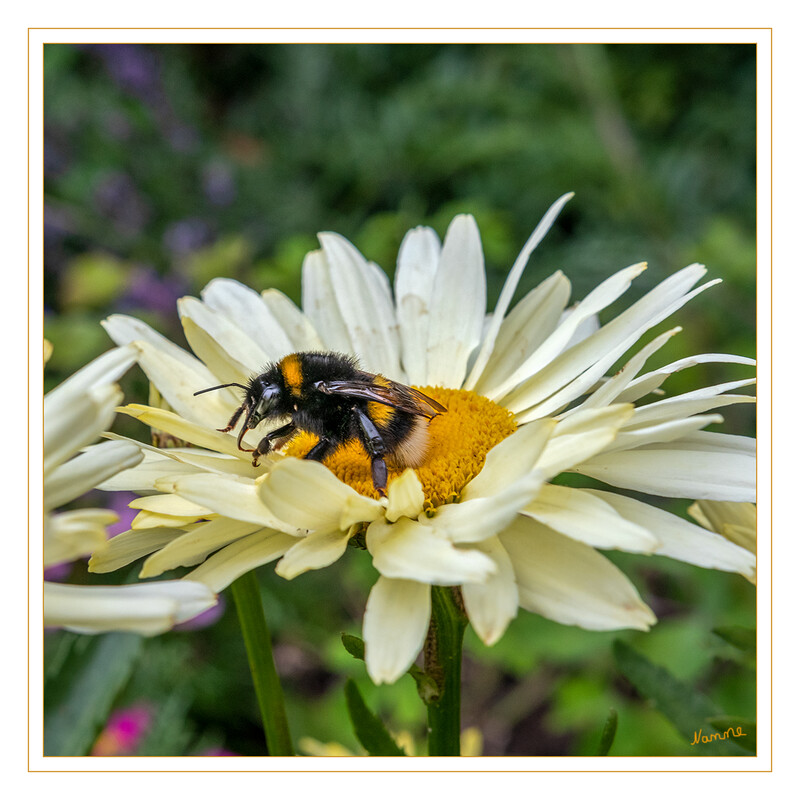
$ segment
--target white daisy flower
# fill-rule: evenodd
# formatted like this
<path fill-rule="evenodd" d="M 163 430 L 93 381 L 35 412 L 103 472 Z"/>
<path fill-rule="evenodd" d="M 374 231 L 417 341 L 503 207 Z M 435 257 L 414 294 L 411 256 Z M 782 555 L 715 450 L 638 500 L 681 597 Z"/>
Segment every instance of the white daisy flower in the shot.
<path fill-rule="evenodd" d="M 637 345 L 647 332 L 718 280 L 697 286 L 707 269 L 696 263 L 672 275 L 602 327 L 596 315 L 622 296 L 646 265 L 637 263 L 614 274 L 569 309 L 570 283 L 560 271 L 546 279 L 511 309 L 511 301 L 529 258 L 571 195 L 563 196 L 549 209 L 512 266 L 494 311 L 487 316 L 484 261 L 478 228 L 471 215 L 455 217 L 442 243 L 430 228 L 414 228 L 404 237 L 399 253 L 393 293 L 385 273 L 340 235 L 320 233 L 321 248 L 303 261 L 302 310 L 275 289 L 259 294 L 232 280 L 214 279 L 197 298 L 181 299 L 178 309 L 193 356 L 137 320 L 115 314 L 104 323 L 114 342 L 138 347 L 140 365 L 170 408 L 132 405 L 123 410 L 155 429 L 185 441 L 187 446 L 162 450 L 143 445 L 143 463 L 106 481 L 101 488 L 142 492 L 132 529 L 95 552 L 90 567 L 105 572 L 147 555 L 141 573 L 145 578 L 179 566 L 195 566 L 187 577 L 219 591 L 242 573 L 279 558 L 276 571 L 287 578 L 334 563 L 352 541 L 364 543 L 380 576 L 368 597 L 363 628 L 368 672 L 375 682 L 394 682 L 417 657 L 429 627 L 432 585 L 459 587 L 470 622 L 484 643 L 496 643 L 520 608 L 587 629 L 649 628 L 656 620 L 628 578 L 598 551 L 605 549 L 661 554 L 709 568 L 754 575 L 754 555 L 724 537 L 614 489 L 619 488 L 662 497 L 754 501 L 755 455 L 753 439 L 702 430 L 723 419 L 712 410 L 755 398 L 732 392 L 753 380 L 730 382 L 642 404 L 671 374 L 702 362 L 754 363 L 750 358 L 705 353 L 644 372 L 645 364 L 679 327 Z M 237 448 L 238 431 L 219 432 L 243 400 L 232 387 L 194 397 L 196 391 L 223 383 L 242 383 L 288 355 L 313 349 L 357 356 L 362 369 L 417 388 L 449 410 L 431 419 L 427 460 L 414 470 L 390 470 L 386 498 L 375 491 L 367 452 L 355 442 L 339 448 L 320 463 L 303 458 L 317 441 L 302 431 L 254 468 L 250 454 Z M 609 489 L 571 489 L 551 481 L 564 471 L 586 475 L 605 483 Z M 267 431 L 245 431 L 242 446 L 253 449 Z M 625 365 L 611 377 L 606 373 L 627 354 Z"/>
<path fill-rule="evenodd" d="M 75 499 L 102 481 L 141 462 L 142 454 L 138 445 L 117 441 L 90 446 L 110 425 L 123 395 L 114 382 L 136 361 L 136 348 L 129 346 L 109 351 L 76 373 L 46 395 L 44 401 L 44 567 L 85 556 L 106 543 L 106 526 L 118 521 L 117 515 L 105 509 L 80 509 L 58 512 L 53 510 Z M 61 627 L 84 633 L 124 630 L 150 635 L 163 632 L 177 623 L 191 618 L 217 603 L 215 595 L 206 585 L 196 582 L 175 580 L 123 586 L 78 586 L 44 581 L 44 625 L 50 627 Z M 53 348 L 45 343 L 45 362 Z"/>

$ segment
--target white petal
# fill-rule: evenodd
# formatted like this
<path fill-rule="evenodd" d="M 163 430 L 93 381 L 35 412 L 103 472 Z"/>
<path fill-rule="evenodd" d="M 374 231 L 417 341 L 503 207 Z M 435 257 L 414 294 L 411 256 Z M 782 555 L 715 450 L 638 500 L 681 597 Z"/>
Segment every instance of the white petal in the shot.
<path fill-rule="evenodd" d="M 491 497 L 502 491 L 520 478 L 526 476 L 533 470 L 557 424 L 555 420 L 540 420 L 521 427 L 490 450 L 480 473 L 466 485 L 461 495 L 462 502 L 482 497 Z"/>
<path fill-rule="evenodd" d="M 459 215 L 450 224 L 443 244 L 430 307 L 427 354 L 428 369 L 427 384 L 459 388 L 465 379 L 469 356 L 479 343 L 486 309 L 486 279 L 479 231 L 473 217 L 469 215 Z"/>
<path fill-rule="evenodd" d="M 134 466 L 142 461 L 143 455 L 140 449 L 131 444 L 120 442 L 105 442 L 91 448 L 57 468 L 46 478 L 44 486 L 44 507 L 46 511 L 59 506 L 78 497 L 116 473 Z"/>
<path fill-rule="evenodd" d="M 363 625 L 363 633 L 365 644 L 365 661 L 368 674 L 375 684 L 392 683 L 404 674 L 418 655 L 426 638 L 431 610 L 430 586 L 412 581 L 396 580 L 381 576 L 371 590 L 366 606 Z"/>
<path fill-rule="evenodd" d="M 712 424 L 723 422 L 723 417 L 719 415 L 699 415 L 683 419 L 673 420 L 633 430 L 623 427 L 614 441 L 604 449 L 604 452 L 633 449 L 647 444 L 672 442 Z"/>
<path fill-rule="evenodd" d="M 707 530 L 675 515 L 637 500 L 613 493 L 595 490 L 586 490 L 613 506 L 621 515 L 635 523 L 649 529 L 658 539 L 660 543 L 655 553 L 700 566 L 731 572 L 738 572 L 748 577 L 755 576 L 755 556 L 722 536 Z"/>
<path fill-rule="evenodd" d="M 168 570 L 183 566 L 193 566 L 201 562 L 211 553 L 231 543 L 260 530 L 260 526 L 252 523 L 245 523 L 226 518 L 217 519 L 195 525 L 189 531 L 178 536 L 174 536 L 160 549 L 148 558 L 142 566 L 139 577 L 144 578 L 155 577 Z"/>
<path fill-rule="evenodd" d="M 537 464 L 537 469 L 550 477 L 582 463 L 611 444 L 615 439 L 621 427 L 633 414 L 633 406 L 625 404 L 621 404 L 599 409 L 591 409 L 579 412 L 560 421 L 549 440 Z"/>
<path fill-rule="evenodd" d="M 756 362 L 750 358 L 726 354 L 714 354 L 696 355 L 674 362 L 654 371 L 643 375 L 632 382 L 617 398 L 619 402 L 633 402 L 648 394 L 661 385 L 670 375 L 687 368 L 702 363 L 729 363 L 744 364 L 754 366 Z"/>
<path fill-rule="evenodd" d="M 202 299 L 210 308 L 223 315 L 246 334 L 264 353 L 267 360 L 276 361 L 296 350 L 279 321 L 259 294 L 241 283 L 232 279 L 215 278 L 201 292 Z M 257 365 L 256 369 L 264 369 L 265 361 Z"/>
<path fill-rule="evenodd" d="M 478 635 L 485 644 L 491 646 L 501 638 L 511 620 L 516 618 L 519 598 L 513 567 L 510 558 L 497 537 L 493 537 L 475 545 L 477 549 L 489 556 L 496 563 L 497 571 L 482 583 L 465 583 L 461 588 L 464 603 L 470 622 Z"/>
<path fill-rule="evenodd" d="M 634 450 L 606 453 L 602 453 L 575 467 L 573 471 L 590 476 L 609 484 L 623 488 L 666 497 L 674 497 L 751 502 L 755 501 L 755 458 L 744 454 L 728 453 L 724 454 L 698 450 L 683 440 L 677 442 L 649 445 Z M 684 445 L 678 449 L 669 445 Z"/>
<path fill-rule="evenodd" d="M 355 354 L 354 346 L 345 320 L 338 306 L 326 257 L 322 251 L 312 251 L 307 254 L 303 262 L 302 271 L 302 307 L 317 331 L 325 348 L 345 354 Z"/>
<path fill-rule="evenodd" d="M 326 567 L 338 560 L 344 553 L 347 548 L 350 536 L 349 531 L 314 532 L 296 542 L 286 553 L 276 567 L 276 573 L 286 579 L 291 579 L 307 571 Z"/>
<path fill-rule="evenodd" d="M 594 334 L 600 329 L 599 315 L 595 313 L 585 317 L 575 329 L 573 334 L 563 349 L 567 350 L 580 343 Z M 564 311 L 559 324 L 563 324 L 577 308 L 571 308 Z"/>
<path fill-rule="evenodd" d="M 101 322 L 108 335 L 118 345 L 128 345 L 135 342 L 145 342 L 150 345 L 152 349 L 160 352 L 171 360 L 180 363 L 185 369 L 194 370 L 202 366 L 198 360 L 185 350 L 172 342 L 144 322 L 136 318 L 121 314 L 114 314 Z"/>
<path fill-rule="evenodd" d="M 201 362 L 154 331 L 140 321 L 115 314 L 102 323 L 114 340 L 124 341 L 131 337 L 138 355 L 138 363 L 169 406 L 186 419 L 210 427 L 221 427 L 241 401 L 236 393 L 228 388 L 206 394 L 199 399 L 193 396 L 196 391 L 220 383 L 219 379 Z"/>
<path fill-rule="evenodd" d="M 270 313 L 281 327 L 290 342 L 291 352 L 298 352 L 323 349 L 322 343 L 310 319 L 284 294 L 276 289 L 269 289 L 262 292 L 261 296 Z"/>
<path fill-rule="evenodd" d="M 198 521 L 197 515 L 174 515 L 152 511 L 142 510 L 135 516 L 131 522 L 131 528 L 135 530 L 143 530 L 158 527 L 165 527 L 182 528 Z"/>
<path fill-rule="evenodd" d="M 179 466 L 189 466 L 199 470 L 216 473 L 226 476 L 234 476 L 250 478 L 256 478 L 263 474 L 263 467 L 274 459 L 280 457 L 270 453 L 265 459 L 262 457 L 259 467 L 253 467 L 250 458 L 241 458 L 241 452 L 236 456 L 202 450 L 193 447 L 175 448 L 165 448 L 175 463 Z M 245 436 L 243 441 L 247 442 L 249 437 Z"/>
<path fill-rule="evenodd" d="M 522 509 L 522 513 L 535 519 L 556 531 L 593 547 L 614 548 L 635 552 L 653 552 L 658 545 L 658 541 L 647 529 L 624 518 L 611 506 L 586 490 L 548 484 L 543 486 L 532 502 Z"/>
<path fill-rule="evenodd" d="M 706 452 L 719 453 L 729 453 L 750 456 L 754 458 L 756 454 L 756 438 L 713 432 L 700 431 L 689 434 L 679 441 L 663 445 L 663 449 L 684 449 L 688 443 L 692 448 Z"/>
<path fill-rule="evenodd" d="M 521 383 L 526 382 L 523 394 L 532 389 L 527 384 L 528 380 L 539 375 L 564 349 L 581 323 L 609 305 L 626 291 L 635 277 L 642 273 L 647 265 L 640 263 L 623 269 L 604 281 L 594 289 L 537 349 L 499 386 L 493 389 L 489 397 L 494 400 L 502 398 Z M 542 391 L 546 391 L 544 398 L 563 385 L 563 380 L 558 379 L 550 389 L 550 382 L 541 386 Z M 520 408 L 525 408 L 533 403 L 525 401 Z M 538 397 L 540 392 L 536 391 L 533 396 Z"/>
<path fill-rule="evenodd" d="M 427 385 L 427 349 L 430 307 L 437 268 L 441 251 L 441 244 L 435 232 L 428 227 L 417 227 L 407 233 L 400 246 L 395 281 L 396 310 L 402 353 L 402 361 L 409 383 L 419 386 Z"/>
<path fill-rule="evenodd" d="M 319 237 L 329 268 L 330 281 L 336 301 L 349 334 L 349 338 L 363 368 L 371 372 L 379 372 L 394 380 L 404 380 L 399 364 L 399 335 L 388 280 L 385 274 L 375 265 L 367 262 L 361 253 L 345 238 L 333 233 L 320 233 Z"/>
<path fill-rule="evenodd" d="M 497 386 L 512 374 L 553 332 L 559 323 L 564 308 L 569 299 L 571 288 L 569 280 L 559 270 L 529 292 L 511 311 L 503 321 L 499 329 L 491 358 L 478 379 L 475 389 L 478 393 L 485 395 L 493 394 Z"/>
<path fill-rule="evenodd" d="M 175 480 L 165 479 L 157 483 L 157 487 L 162 491 L 174 492 L 184 498 L 198 503 L 219 514 L 241 521 L 289 532 L 296 532 L 297 527 L 286 523 L 267 506 L 262 499 L 258 484 L 251 480 L 233 477 L 225 477 L 207 473 L 200 473 L 179 477 Z"/>
<path fill-rule="evenodd" d="M 756 398 L 750 395 L 734 395 L 722 394 L 731 389 L 755 383 L 755 379 L 746 379 L 707 387 L 651 403 L 637 408 L 632 419 L 625 426 L 626 430 L 635 429 L 661 422 L 686 417 L 716 408 L 739 403 L 756 403 Z"/>
<path fill-rule="evenodd" d="M 520 595 L 520 606 L 562 624 L 570 624 L 592 630 L 614 630 L 624 628 L 647 630 L 656 620 L 652 612 L 642 601 L 632 583 L 619 569 L 592 548 L 561 535 L 526 517 L 518 517 L 517 522 L 499 537 L 513 563 Z"/>
<path fill-rule="evenodd" d="M 287 524 L 301 529 L 323 531 L 348 530 L 354 523 L 372 521 L 383 514 L 383 507 L 379 502 L 359 494 L 348 485 L 338 480 L 328 469 L 318 462 L 291 458 L 286 458 L 275 466 L 265 477 L 259 485 L 259 496 L 264 505 L 276 516 Z"/>
<path fill-rule="evenodd" d="M 114 571 L 129 564 L 138 559 L 160 549 L 176 538 L 184 534 L 183 530 L 172 528 L 154 528 L 145 530 L 129 530 L 105 541 L 101 546 L 94 550 L 88 564 L 89 571 L 96 573 L 105 573 Z"/>
<path fill-rule="evenodd" d="M 221 591 L 242 575 L 257 567 L 275 560 L 281 556 L 297 541 L 296 537 L 266 528 L 235 541 L 207 558 L 201 565 L 187 575 L 184 580 L 199 581 L 215 591 Z"/>
<path fill-rule="evenodd" d="M 106 539 L 106 528 L 118 520 L 116 513 L 103 509 L 78 509 L 45 516 L 43 532 L 44 540 L 44 566 L 70 561 L 90 553 L 96 548 L 102 546 Z"/>
<path fill-rule="evenodd" d="M 672 314 L 699 293 L 720 282 L 711 281 L 688 293 L 686 289 L 699 279 L 706 269 L 697 264 L 696 268 L 688 267 L 667 279 L 596 333 L 549 364 L 547 368 L 513 392 L 503 403 L 513 411 L 528 410 L 520 419 L 529 419 L 555 412 L 592 388 L 605 373 L 638 339 L 642 334 Z"/>
<path fill-rule="evenodd" d="M 55 409 L 45 410 L 44 421 L 44 444 L 43 471 L 46 478 L 61 464 L 83 447 L 97 439 L 101 432 L 110 426 L 115 415 L 116 406 L 122 401 L 123 394 L 116 385 L 99 385 L 87 389 L 83 394 Z"/>
<path fill-rule="evenodd" d="M 210 427 L 187 420 L 184 416 L 166 410 L 138 404 L 131 404 L 119 409 L 119 412 L 134 417 L 143 423 L 177 438 L 199 446 L 244 459 L 248 455 L 238 450 L 235 436 L 221 433 Z"/>
<path fill-rule="evenodd" d="M 184 334 L 193 351 L 217 378 L 220 383 L 236 382 L 245 383 L 251 375 L 260 373 L 269 359 L 265 351 L 236 325 L 224 316 L 193 297 L 183 297 L 177 303 Z"/>
<path fill-rule="evenodd" d="M 205 506 L 177 495 L 169 494 L 157 494 L 137 498 L 129 503 L 129 508 L 151 511 L 155 513 L 177 516 L 203 516 L 209 514 L 210 510 Z"/>
<path fill-rule="evenodd" d="M 251 478 L 255 478 L 263 474 L 264 461 L 259 467 L 253 467 L 249 458 L 243 457 L 241 451 L 235 456 L 210 451 L 189 446 L 161 448 L 111 433 L 105 433 L 105 437 L 114 440 L 123 441 L 136 446 L 144 453 L 144 461 L 136 467 L 121 473 L 125 478 L 111 478 L 98 487 L 107 491 L 113 490 L 150 491 L 154 489 L 154 481 L 158 478 L 201 471 Z M 140 475 L 142 486 L 138 489 L 126 484 Z M 267 462 L 279 457 L 269 454 Z"/>
<path fill-rule="evenodd" d="M 136 346 L 139 350 L 139 365 L 170 407 L 186 420 L 214 429 L 224 425 L 241 401 L 236 391 L 230 388 L 206 393 L 199 397 L 194 396 L 195 392 L 221 383 L 220 379 L 198 360 L 193 359 L 188 366 L 182 358 L 175 357 L 174 350 L 162 350 L 145 341 L 137 341 Z"/>
<path fill-rule="evenodd" d="M 137 465 L 129 469 L 124 470 L 98 484 L 97 488 L 106 491 L 117 491 L 150 492 L 155 491 L 155 482 L 163 478 L 195 473 L 197 470 L 192 466 L 178 462 L 173 458 L 158 454 L 142 448 L 143 460 Z M 169 447 L 164 453 L 174 449 Z"/>
<path fill-rule="evenodd" d="M 522 274 L 533 252 L 549 230 L 566 202 L 573 197 L 575 193 L 567 193 L 553 203 L 535 229 L 521 251 L 507 277 L 498 300 L 487 331 L 469 376 L 464 385 L 466 389 L 474 388 L 485 367 L 494 348 L 499 330 L 513 297 Z"/>
<path fill-rule="evenodd" d="M 466 582 L 481 582 L 496 569 L 493 561 L 482 553 L 457 548 L 450 542 L 435 534 L 432 528 L 407 518 L 403 518 L 393 524 L 378 519 L 369 526 L 366 537 L 367 548 L 373 557 L 373 566 L 385 577 L 406 579 L 437 585 L 456 585 Z"/>
<path fill-rule="evenodd" d="M 109 351 L 98 357 L 72 375 L 46 395 L 44 401 L 44 411 L 45 419 L 50 415 L 62 411 L 65 405 L 69 403 L 71 398 L 82 395 L 91 389 L 112 384 L 120 377 L 135 363 L 138 356 L 138 350 L 131 346 L 122 346 Z"/>
<path fill-rule="evenodd" d="M 481 541 L 497 534 L 508 526 L 520 511 L 536 496 L 544 481 L 543 474 L 536 470 L 512 483 L 494 495 L 464 501 L 460 503 L 440 506 L 433 517 L 420 519 L 421 524 L 431 528 L 439 534 L 456 543 L 472 543 Z"/>
<path fill-rule="evenodd" d="M 44 626 L 62 627 L 82 633 L 99 633 L 111 631 L 129 631 L 148 636 L 159 634 L 178 624 L 194 617 L 215 605 L 217 601 L 215 594 L 205 586 L 187 581 L 164 581 L 150 583 L 116 586 L 75 586 L 44 582 Z"/>
<path fill-rule="evenodd" d="M 681 331 L 681 327 L 675 327 L 657 337 L 640 350 L 625 364 L 623 368 L 596 390 L 582 403 L 574 408 L 567 411 L 563 416 L 568 415 L 579 409 L 597 408 L 613 403 L 629 385 L 634 379 L 648 358 L 660 349 L 673 336 Z"/>
<path fill-rule="evenodd" d="M 389 483 L 387 491 L 387 506 L 385 514 L 386 518 L 389 522 L 394 522 L 403 516 L 415 519 L 422 513 L 424 504 L 424 492 L 417 473 L 412 469 L 406 469 L 400 476 Z"/>

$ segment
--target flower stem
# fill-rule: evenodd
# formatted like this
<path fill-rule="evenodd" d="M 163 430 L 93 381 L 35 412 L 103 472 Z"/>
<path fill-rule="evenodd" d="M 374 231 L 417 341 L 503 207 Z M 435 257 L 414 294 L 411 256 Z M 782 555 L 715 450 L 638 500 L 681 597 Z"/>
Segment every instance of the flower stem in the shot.
<path fill-rule="evenodd" d="M 438 702 L 428 705 L 429 747 L 429 756 L 460 756 L 460 728 L 461 666 L 463 637 L 467 622 L 451 587 L 432 586 L 432 619 L 425 650 L 425 671 L 434 678 L 440 690 Z"/>
<path fill-rule="evenodd" d="M 249 665 L 262 718 L 269 756 L 290 756 L 294 754 L 281 688 L 272 653 L 270 633 L 265 618 L 258 581 L 252 571 L 238 578 L 231 586 L 248 657 Z"/>

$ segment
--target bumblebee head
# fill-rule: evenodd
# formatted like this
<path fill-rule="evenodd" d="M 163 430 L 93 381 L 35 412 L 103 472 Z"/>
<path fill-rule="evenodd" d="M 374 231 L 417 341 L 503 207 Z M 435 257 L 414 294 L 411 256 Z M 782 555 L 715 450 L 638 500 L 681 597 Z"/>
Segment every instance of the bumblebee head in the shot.
<path fill-rule="evenodd" d="M 253 429 L 265 419 L 273 415 L 279 402 L 282 390 L 278 385 L 258 377 L 253 380 L 247 390 L 246 396 L 243 405 L 247 412 L 244 424 L 244 429 Z"/>
<path fill-rule="evenodd" d="M 240 448 L 244 434 L 249 430 L 253 429 L 265 419 L 274 415 L 281 396 L 281 387 L 275 383 L 270 381 L 266 374 L 254 377 L 247 386 L 239 383 L 232 383 L 219 385 L 207 388 L 194 393 L 195 396 L 211 391 L 232 387 L 237 387 L 245 390 L 245 396 L 241 404 L 236 410 L 227 426 L 219 430 L 226 432 L 231 430 L 244 412 L 245 418 L 237 440 Z"/>

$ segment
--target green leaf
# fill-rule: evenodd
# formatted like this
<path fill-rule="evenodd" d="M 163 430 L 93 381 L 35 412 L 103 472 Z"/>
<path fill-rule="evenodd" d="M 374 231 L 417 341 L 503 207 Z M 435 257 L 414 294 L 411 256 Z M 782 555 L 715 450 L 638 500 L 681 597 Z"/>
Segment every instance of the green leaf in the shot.
<path fill-rule="evenodd" d="M 597 756 L 606 756 L 610 750 L 616 734 L 618 721 L 618 715 L 616 709 L 609 709 L 609 714 L 603 729 L 599 746 L 598 745 Z"/>
<path fill-rule="evenodd" d="M 722 716 L 709 719 L 709 723 L 717 730 L 734 740 L 737 744 L 752 753 L 756 754 L 756 722 L 743 717 L 727 716 Z"/>
<path fill-rule="evenodd" d="M 100 729 L 107 719 L 115 699 L 129 680 L 142 649 L 142 637 L 128 633 L 111 633 L 94 637 L 69 635 L 69 639 L 60 649 L 57 675 L 48 669 L 48 690 L 45 695 L 44 728 L 44 754 L 48 756 L 80 756 L 88 753 Z"/>
<path fill-rule="evenodd" d="M 363 661 L 365 657 L 365 646 L 363 640 L 356 636 L 344 633 L 343 632 L 341 639 L 344 647 L 353 657 Z"/>
<path fill-rule="evenodd" d="M 756 632 L 755 628 L 732 625 L 713 629 L 713 633 L 740 650 L 750 652 L 756 650 Z"/>
<path fill-rule="evenodd" d="M 618 668 L 642 696 L 649 699 L 654 705 L 676 728 L 686 739 L 689 744 L 698 745 L 698 755 L 742 755 L 742 749 L 730 740 L 715 739 L 705 743 L 701 737 L 707 733 L 711 726 L 710 719 L 724 716 L 711 700 L 690 685 L 678 680 L 665 669 L 653 663 L 625 643 L 619 640 L 614 643 L 614 653 Z"/>
<path fill-rule="evenodd" d="M 380 719 L 368 709 L 354 681 L 349 678 L 345 686 L 345 694 L 348 710 L 356 736 L 361 744 L 371 756 L 404 756 L 405 752 L 396 744 Z"/>

